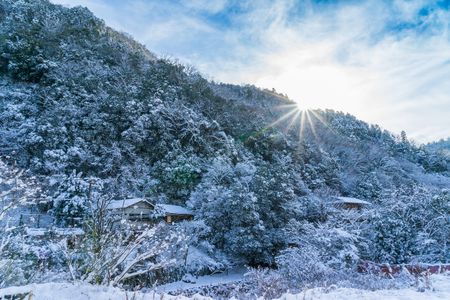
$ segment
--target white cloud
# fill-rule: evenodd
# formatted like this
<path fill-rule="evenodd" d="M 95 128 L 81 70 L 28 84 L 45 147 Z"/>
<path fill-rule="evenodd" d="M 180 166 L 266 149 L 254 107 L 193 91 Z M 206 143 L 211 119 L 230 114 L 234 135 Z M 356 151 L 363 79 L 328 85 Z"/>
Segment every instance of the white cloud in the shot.
<path fill-rule="evenodd" d="M 235 74 L 224 76 L 226 81 L 250 82 L 263 87 L 273 87 L 307 107 L 331 108 L 351 113 L 368 122 L 377 123 L 390 130 L 397 132 L 404 129 L 408 132 L 409 136 L 419 141 L 429 141 L 450 135 L 450 85 L 447 80 L 450 76 L 450 45 L 448 31 L 439 29 L 448 27 L 449 14 L 438 11 L 427 17 L 423 22 L 434 22 L 432 34 L 418 35 L 416 30 L 386 33 L 385 26 L 394 19 L 398 22 L 416 22 L 417 13 L 423 6 L 416 3 L 397 1 L 395 8 L 387 7 L 379 2 L 367 2 L 363 5 L 338 7 L 331 11 L 310 14 L 297 23 L 287 24 L 278 20 L 286 20 L 289 12 L 289 5 L 284 6 L 284 11 L 278 4 L 269 11 L 280 13 L 269 26 L 259 32 L 267 47 L 262 51 L 255 51 L 259 61 L 240 69 L 238 81 Z M 256 21 L 252 28 L 262 25 Z M 260 20 L 254 16 L 252 20 Z"/>

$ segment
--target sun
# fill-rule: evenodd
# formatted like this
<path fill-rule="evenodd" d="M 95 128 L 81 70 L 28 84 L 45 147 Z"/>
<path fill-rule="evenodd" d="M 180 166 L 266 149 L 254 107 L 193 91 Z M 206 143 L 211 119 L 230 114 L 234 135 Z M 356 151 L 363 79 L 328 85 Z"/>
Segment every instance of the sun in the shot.
<path fill-rule="evenodd" d="M 326 59 L 329 48 L 318 48 L 287 51 L 281 55 L 266 57 L 269 64 L 268 68 L 272 68 L 274 72 L 266 73 L 257 73 L 249 75 L 249 81 L 262 88 L 273 88 L 286 94 L 297 102 L 300 110 L 330 109 L 348 112 L 361 118 L 370 119 L 375 112 L 367 109 L 368 104 L 373 103 L 379 93 L 374 84 L 379 77 L 378 73 L 369 72 L 357 64 L 345 65 L 333 59 Z"/>
<path fill-rule="evenodd" d="M 318 127 L 327 128 L 325 129 L 333 133 L 334 131 L 323 116 L 323 110 L 306 108 L 299 102 L 295 102 L 290 104 L 277 106 L 277 109 L 280 110 L 280 116 L 265 128 L 276 128 L 287 134 L 290 133 L 296 134 L 299 142 L 300 143 L 306 139 L 306 137 L 315 139 L 320 144 L 321 139 L 319 135 Z"/>

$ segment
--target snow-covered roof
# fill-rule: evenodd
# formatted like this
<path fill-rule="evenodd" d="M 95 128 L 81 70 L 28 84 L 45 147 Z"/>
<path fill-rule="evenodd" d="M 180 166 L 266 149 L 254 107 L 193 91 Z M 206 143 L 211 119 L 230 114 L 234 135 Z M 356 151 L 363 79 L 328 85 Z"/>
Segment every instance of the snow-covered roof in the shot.
<path fill-rule="evenodd" d="M 176 205 L 162 204 L 154 204 L 150 202 L 144 198 L 130 198 L 132 199 L 117 200 L 111 201 L 107 207 L 107 209 L 119 209 L 124 208 L 131 207 L 141 202 L 144 202 L 156 208 L 156 210 L 163 214 L 168 215 L 193 215 L 192 211 L 184 207 Z"/>
<path fill-rule="evenodd" d="M 27 228 L 25 229 L 26 235 L 31 236 L 44 236 L 48 231 L 48 229 L 44 228 Z"/>
<path fill-rule="evenodd" d="M 61 236 L 65 236 L 82 235 L 85 233 L 83 229 L 79 228 L 26 228 L 25 231 L 28 236 L 44 236 L 51 233 L 54 233 Z"/>
<path fill-rule="evenodd" d="M 117 200 L 112 201 L 108 204 L 107 209 L 117 209 L 130 207 L 140 202 L 145 202 L 153 206 L 153 204 L 143 198 L 133 198 L 129 199 Z"/>
<path fill-rule="evenodd" d="M 353 204 L 370 205 L 371 203 L 360 199 L 349 197 L 335 197 L 339 200 L 336 202 L 340 203 Z"/>
<path fill-rule="evenodd" d="M 156 208 L 163 213 L 169 215 L 193 215 L 192 211 L 184 207 L 176 205 L 162 204 L 156 204 Z"/>
<path fill-rule="evenodd" d="M 80 228 L 54 228 L 54 233 L 56 233 L 58 235 L 68 236 L 77 235 L 84 235 L 84 230 Z"/>

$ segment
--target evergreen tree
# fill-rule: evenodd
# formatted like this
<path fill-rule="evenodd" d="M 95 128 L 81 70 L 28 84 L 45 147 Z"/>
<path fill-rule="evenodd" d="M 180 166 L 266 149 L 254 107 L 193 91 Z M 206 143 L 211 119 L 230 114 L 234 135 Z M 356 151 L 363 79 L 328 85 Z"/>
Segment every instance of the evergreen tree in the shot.
<path fill-rule="evenodd" d="M 81 173 L 77 173 L 75 170 L 69 175 L 63 177 L 57 188 L 57 192 L 55 194 L 53 213 L 57 224 L 65 226 L 80 226 L 82 223 L 84 215 L 85 216 L 90 205 L 90 184 L 87 180 L 83 178 Z"/>

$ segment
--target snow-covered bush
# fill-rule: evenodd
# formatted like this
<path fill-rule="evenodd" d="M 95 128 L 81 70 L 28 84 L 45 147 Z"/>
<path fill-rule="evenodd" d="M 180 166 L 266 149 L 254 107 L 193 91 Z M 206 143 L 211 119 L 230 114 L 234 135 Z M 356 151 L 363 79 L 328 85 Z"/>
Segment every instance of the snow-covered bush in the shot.
<path fill-rule="evenodd" d="M 314 254 L 318 256 L 319 261 L 322 261 L 328 267 L 334 269 L 353 268 L 360 258 L 359 250 L 361 242 L 357 228 L 353 227 L 348 219 L 340 219 L 337 225 L 336 220 L 333 218 L 326 222 L 315 225 L 307 222 L 299 222 L 292 219 L 287 225 L 284 231 L 286 236 L 290 238 L 289 243 L 301 249 L 306 249 L 310 248 L 315 249 Z"/>
<path fill-rule="evenodd" d="M 27 274 L 27 270 L 34 270 L 33 266 L 28 262 L 24 262 L 19 259 L 15 258 L 11 259 L 2 258 L 0 261 L 0 288 L 2 288 L 14 285 L 24 285 L 28 283 L 32 280 L 31 274 Z"/>
<path fill-rule="evenodd" d="M 37 197 L 41 190 L 36 178 L 28 175 L 24 170 L 19 169 L 12 163 L 0 158 L 0 287 L 7 286 L 13 284 L 23 284 L 29 282 L 36 274 L 39 267 L 39 263 L 37 253 L 31 249 L 32 244 L 26 242 L 24 237 L 23 230 L 19 226 L 18 218 L 24 205 Z"/>
<path fill-rule="evenodd" d="M 322 259 L 320 255 L 320 250 L 310 245 L 306 245 L 304 246 L 294 247 L 282 251 L 276 259 L 278 270 L 283 277 L 289 282 L 290 286 L 297 287 L 303 286 L 309 283 L 320 282 L 328 275 L 331 273 L 331 270 Z"/>
<path fill-rule="evenodd" d="M 252 297 L 258 298 L 261 297 L 264 299 L 274 299 L 278 297 L 289 289 L 289 283 L 285 276 L 279 272 L 270 269 L 260 268 L 253 268 L 248 271 L 245 275 L 245 280 L 241 284 L 240 290 L 245 298 Z"/>
<path fill-rule="evenodd" d="M 372 225 L 371 229 L 374 233 L 371 250 L 371 257 L 377 262 L 400 263 L 404 263 L 408 262 L 414 254 L 414 242 L 417 232 L 414 230 L 402 219 L 389 214 L 377 214 L 372 220 Z"/>
<path fill-rule="evenodd" d="M 190 246 L 186 259 L 186 271 L 190 274 L 198 276 L 201 275 L 207 275 L 216 272 L 220 272 L 226 270 L 229 264 L 229 263 L 223 255 L 220 255 L 220 251 L 217 251 L 208 255 L 205 251 L 201 250 L 206 248 L 201 245 L 198 247 Z"/>
<path fill-rule="evenodd" d="M 446 262 L 450 259 L 448 248 L 448 240 L 450 236 L 450 223 L 448 217 L 450 198 L 448 190 L 432 191 L 419 186 L 415 187 L 397 190 L 384 199 L 383 206 L 366 214 L 371 226 L 365 226 L 362 233 L 368 241 L 368 259 L 379 262 L 398 263 L 421 262 Z"/>

